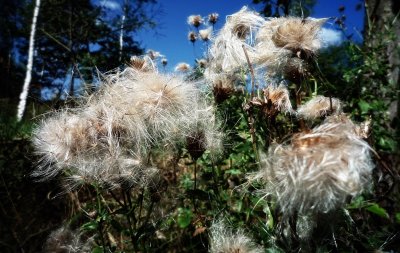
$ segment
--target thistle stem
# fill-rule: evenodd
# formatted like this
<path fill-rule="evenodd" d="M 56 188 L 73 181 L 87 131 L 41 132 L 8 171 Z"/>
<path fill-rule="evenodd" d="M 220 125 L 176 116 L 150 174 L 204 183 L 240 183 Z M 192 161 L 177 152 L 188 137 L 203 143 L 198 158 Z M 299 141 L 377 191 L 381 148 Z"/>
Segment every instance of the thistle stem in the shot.
<path fill-rule="evenodd" d="M 198 159 L 194 160 L 194 186 L 193 199 L 194 209 L 196 213 L 197 211 L 197 205 L 195 197 L 195 194 L 196 196 L 195 192 L 197 188 L 197 174 L 196 176 L 197 172 L 197 160 Z"/>
<path fill-rule="evenodd" d="M 127 198 L 124 190 L 122 189 L 121 191 L 122 193 L 124 205 L 126 209 L 126 220 L 127 218 L 129 232 L 132 245 L 135 251 L 137 250 L 135 240 L 134 233 L 132 228 L 132 224 L 130 216 L 131 209 L 129 208 L 128 207 L 127 202 Z"/>
<path fill-rule="evenodd" d="M 246 59 L 250 72 L 251 76 L 251 86 L 252 84 L 251 93 L 251 100 L 253 99 L 255 91 L 254 90 L 256 85 L 255 82 L 255 77 L 254 70 L 252 66 L 248 55 L 247 50 L 246 50 L 244 45 L 242 45 L 242 46 Z"/>
<path fill-rule="evenodd" d="M 252 112 L 252 108 L 250 106 L 246 111 L 248 115 L 248 122 L 250 129 L 250 135 L 251 135 L 253 151 L 255 152 L 256 160 L 259 161 L 259 157 L 258 153 L 256 136 L 255 133 L 255 129 L 254 125 L 255 121 L 254 116 Z M 255 89 L 256 84 L 255 83 L 255 77 L 254 70 L 252 66 L 247 52 L 244 45 L 242 45 L 242 46 L 250 72 L 251 76 L 251 83 L 252 87 L 251 88 L 251 92 L 250 103 L 253 99 L 255 94 L 254 88 Z M 248 105 L 251 106 L 251 104 Z"/>

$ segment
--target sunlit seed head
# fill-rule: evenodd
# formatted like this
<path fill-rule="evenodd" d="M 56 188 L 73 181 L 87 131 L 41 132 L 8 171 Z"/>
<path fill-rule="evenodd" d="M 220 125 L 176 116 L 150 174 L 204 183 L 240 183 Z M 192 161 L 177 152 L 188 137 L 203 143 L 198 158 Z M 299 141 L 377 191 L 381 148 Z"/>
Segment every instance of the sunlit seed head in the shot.
<path fill-rule="evenodd" d="M 154 71 L 155 69 L 155 68 L 150 57 L 146 56 L 144 57 L 132 56 L 130 59 L 130 64 L 129 64 L 131 67 L 140 71 Z"/>
<path fill-rule="evenodd" d="M 253 46 L 253 35 L 265 21 L 257 12 L 250 11 L 245 7 L 238 12 L 228 16 L 225 24 L 214 39 L 212 46 L 209 51 L 210 59 L 210 64 L 208 72 L 219 73 L 223 72 L 229 74 L 231 74 L 239 69 L 244 67 L 247 63 L 244 49 L 252 60 L 255 52 Z"/>
<path fill-rule="evenodd" d="M 227 226 L 224 221 L 220 220 L 218 221 L 214 221 L 210 229 L 210 247 L 209 252 L 214 253 L 260 253 L 265 251 L 243 232 L 243 230 L 239 228 L 234 229 Z"/>
<path fill-rule="evenodd" d="M 44 120 L 34 132 L 32 141 L 37 154 L 41 156 L 41 166 L 34 173 L 35 176 L 40 176 L 45 178 L 54 176 L 59 173 L 63 166 L 74 162 L 78 156 L 90 149 L 96 144 L 96 134 L 92 131 L 90 123 L 84 118 L 68 112 L 60 112 L 52 117 Z"/>
<path fill-rule="evenodd" d="M 62 227 L 50 233 L 44 245 L 43 250 L 46 253 L 63 253 L 67 252 L 72 253 L 88 253 L 92 252 L 92 250 L 94 243 L 92 238 L 84 240 L 78 232 L 79 231 L 74 231 L 67 227 Z"/>
<path fill-rule="evenodd" d="M 276 46 L 290 50 L 294 53 L 300 58 L 302 53 L 309 56 L 315 54 L 321 46 L 318 36 L 321 26 L 325 23 L 326 19 L 312 19 L 310 18 L 306 19 L 290 17 L 282 17 L 277 19 L 277 28 L 272 36 L 272 40 Z"/>
<path fill-rule="evenodd" d="M 213 116 L 195 84 L 185 81 L 178 76 L 160 74 L 156 71 L 152 72 L 146 72 L 129 67 L 124 70 L 105 76 L 103 82 L 98 91 L 86 98 L 76 109 L 65 112 L 58 112 L 41 123 L 35 132 L 33 141 L 38 154 L 42 156 L 42 164 L 33 174 L 45 178 L 53 177 L 63 171 L 69 176 L 65 184 L 70 190 L 81 184 L 94 183 L 106 188 L 121 187 L 125 185 L 138 185 L 145 186 L 152 181 L 155 169 L 145 161 L 151 149 L 176 142 L 183 143 L 194 133 L 198 131 L 203 133 L 202 144 L 205 148 L 212 147 L 210 139 L 216 140 L 215 134 L 217 128 L 209 122 Z"/>
<path fill-rule="evenodd" d="M 199 37 L 205 42 L 209 41 L 211 39 L 212 29 L 213 28 L 206 28 L 208 29 L 203 29 L 199 30 Z"/>
<path fill-rule="evenodd" d="M 266 69 L 269 76 L 283 76 L 288 80 L 298 83 L 308 76 L 311 58 L 316 56 L 321 46 L 320 36 L 318 35 L 322 25 L 327 19 L 314 19 L 310 18 L 304 19 L 292 17 L 281 17 L 279 18 L 271 18 L 267 20 L 256 35 L 256 41 L 254 58 L 256 63 L 262 68 Z"/>
<path fill-rule="evenodd" d="M 147 51 L 147 55 L 149 56 L 151 60 L 154 60 L 160 57 L 162 57 L 162 54 L 159 52 L 151 49 Z"/>
<path fill-rule="evenodd" d="M 327 118 L 324 123 L 310 131 L 299 133 L 293 136 L 290 144 L 272 146 L 268 152 L 268 156 L 263 159 L 263 165 L 261 169 L 254 177 L 262 180 L 266 184 L 265 194 L 274 196 L 280 209 L 285 217 L 298 213 L 303 215 L 328 212 L 344 206 L 349 198 L 360 194 L 367 186 L 370 179 L 373 166 L 370 155 L 371 147 L 356 134 L 356 125 L 344 116 L 333 116 Z"/>
<path fill-rule="evenodd" d="M 188 72 L 191 68 L 189 64 L 182 62 L 180 63 L 178 63 L 175 68 L 175 71 L 180 72 Z"/>
<path fill-rule="evenodd" d="M 339 99 L 335 98 L 331 98 L 322 96 L 316 96 L 304 104 L 300 106 L 297 110 L 297 115 L 300 117 L 311 120 L 329 115 L 341 113 L 342 109 L 342 105 Z"/>
<path fill-rule="evenodd" d="M 270 85 L 268 86 L 263 90 L 265 102 L 268 106 L 269 103 L 274 107 L 269 109 L 279 112 L 277 111 L 285 113 L 290 113 L 294 110 L 292 110 L 292 106 L 290 101 L 289 92 L 286 86 L 282 84 L 278 86 Z M 274 114 L 272 111 L 270 113 Z"/>
<path fill-rule="evenodd" d="M 231 15 L 227 16 L 227 21 L 222 30 L 228 31 L 239 39 L 244 40 L 253 32 L 257 30 L 265 21 L 259 14 L 253 11 L 249 11 L 247 7 L 243 7 L 240 11 Z"/>
<path fill-rule="evenodd" d="M 217 13 L 212 13 L 208 15 L 208 22 L 212 24 L 213 25 L 215 25 L 218 20 L 219 16 L 219 14 Z"/>
<path fill-rule="evenodd" d="M 203 19 L 200 15 L 190 15 L 187 20 L 187 22 L 188 24 L 193 26 L 197 28 L 202 24 L 203 24 L 204 20 Z"/>
<path fill-rule="evenodd" d="M 203 69 L 207 67 L 208 61 L 206 59 L 202 58 L 203 59 L 196 59 L 196 62 L 197 66 Z"/>

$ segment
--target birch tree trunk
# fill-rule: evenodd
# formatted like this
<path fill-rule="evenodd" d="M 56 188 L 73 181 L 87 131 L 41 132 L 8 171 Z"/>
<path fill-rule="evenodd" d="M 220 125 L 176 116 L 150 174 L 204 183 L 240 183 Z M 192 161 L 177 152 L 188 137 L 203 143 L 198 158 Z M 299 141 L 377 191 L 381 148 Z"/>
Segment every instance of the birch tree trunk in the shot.
<path fill-rule="evenodd" d="M 34 10 L 31 28 L 30 38 L 29 42 L 28 61 L 26 72 L 26 74 L 24 82 L 23 89 L 20 95 L 20 101 L 18 106 L 17 119 L 20 122 L 22 118 L 25 110 L 29 89 L 29 85 L 31 81 L 32 69 L 33 64 L 34 44 L 34 40 L 36 29 L 37 18 L 39 13 L 40 4 L 41 0 L 36 0 Z"/>
<path fill-rule="evenodd" d="M 120 64 L 122 60 L 123 49 L 123 45 L 124 27 L 126 17 L 127 5 L 128 4 L 126 0 L 124 3 L 123 9 L 123 13 L 121 19 L 120 33 L 120 37 L 119 44 L 120 42 L 119 59 Z"/>

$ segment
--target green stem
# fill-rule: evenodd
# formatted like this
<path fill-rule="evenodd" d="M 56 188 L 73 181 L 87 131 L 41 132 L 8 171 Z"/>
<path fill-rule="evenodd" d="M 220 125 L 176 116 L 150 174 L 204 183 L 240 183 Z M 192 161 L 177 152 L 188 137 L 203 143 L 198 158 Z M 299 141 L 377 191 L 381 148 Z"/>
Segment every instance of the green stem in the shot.
<path fill-rule="evenodd" d="M 101 199 L 101 195 L 97 185 L 93 187 L 95 187 L 97 202 L 97 219 L 100 218 L 98 222 L 98 231 L 101 242 L 103 248 L 103 252 L 106 252 L 106 248 L 107 248 L 105 241 L 103 232 L 103 228 L 102 223 L 103 223 L 102 210 Z"/>
<path fill-rule="evenodd" d="M 194 211 L 197 212 L 197 205 L 195 197 L 196 196 L 195 192 L 197 188 L 197 174 L 196 176 L 197 172 L 197 160 L 198 159 L 194 160 L 194 186 L 193 199 Z"/>

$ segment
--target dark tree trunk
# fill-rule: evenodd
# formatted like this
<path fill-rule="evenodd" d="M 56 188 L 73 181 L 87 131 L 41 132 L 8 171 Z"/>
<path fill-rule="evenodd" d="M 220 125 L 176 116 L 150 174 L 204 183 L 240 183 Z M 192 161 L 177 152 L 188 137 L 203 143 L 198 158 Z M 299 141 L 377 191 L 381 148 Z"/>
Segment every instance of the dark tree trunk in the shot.
<path fill-rule="evenodd" d="M 387 61 L 389 64 L 389 68 L 387 73 L 388 83 L 392 83 L 397 90 L 400 90 L 400 77 L 399 79 L 400 71 L 399 67 L 400 65 L 400 22 L 399 17 L 400 5 L 400 1 L 396 0 L 365 0 L 366 11 L 365 20 L 365 40 L 364 42 L 367 47 L 375 47 L 379 42 L 381 40 L 387 41 L 386 48 L 386 53 Z M 397 136 L 397 152 L 400 152 L 400 142 L 398 138 L 400 135 L 400 94 L 398 91 L 397 96 L 397 100 L 392 103 L 389 109 L 391 123 Z M 385 30 L 384 38 L 380 37 Z M 393 40 L 393 35 L 395 35 Z"/>

